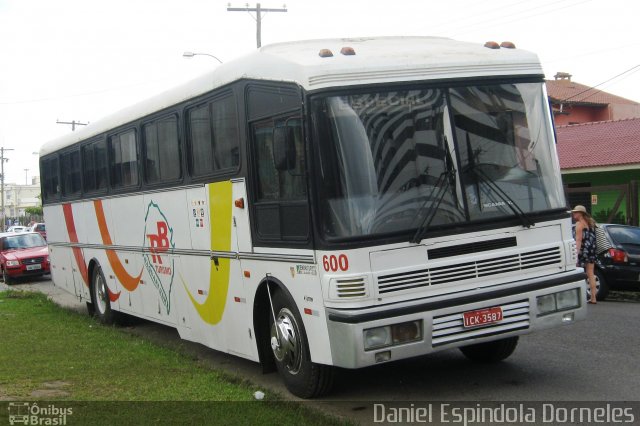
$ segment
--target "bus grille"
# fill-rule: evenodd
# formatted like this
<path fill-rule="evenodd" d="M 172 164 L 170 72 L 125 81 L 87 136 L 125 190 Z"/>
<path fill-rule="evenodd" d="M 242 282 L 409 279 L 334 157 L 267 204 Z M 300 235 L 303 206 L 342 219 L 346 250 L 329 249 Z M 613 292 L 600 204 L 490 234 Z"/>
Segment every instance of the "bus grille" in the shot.
<path fill-rule="evenodd" d="M 44 263 L 44 257 L 35 257 L 37 258 L 33 258 L 23 259 L 21 262 L 26 265 L 36 264 L 40 264 Z"/>
<path fill-rule="evenodd" d="M 528 300 L 525 300 L 501 306 L 503 311 L 503 318 L 500 322 L 487 325 L 488 326 L 473 328 L 465 328 L 463 325 L 463 312 L 434 317 L 433 321 L 432 336 L 432 346 L 435 347 L 471 339 L 485 337 L 529 328 L 529 310 L 530 306 Z"/>
<path fill-rule="evenodd" d="M 512 272 L 530 269 L 562 263 L 561 247 L 548 248 L 509 255 L 450 265 L 428 268 L 402 273 L 392 274 L 379 276 L 377 282 L 378 294 L 383 294 L 421 288 L 429 286 L 469 280 Z"/>

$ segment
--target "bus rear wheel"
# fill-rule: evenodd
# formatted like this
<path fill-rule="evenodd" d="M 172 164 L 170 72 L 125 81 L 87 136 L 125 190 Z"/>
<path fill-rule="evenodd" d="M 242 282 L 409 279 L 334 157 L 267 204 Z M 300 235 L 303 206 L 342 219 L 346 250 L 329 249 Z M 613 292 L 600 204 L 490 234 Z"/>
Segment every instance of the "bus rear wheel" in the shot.
<path fill-rule="evenodd" d="M 519 336 L 515 336 L 499 340 L 466 346 L 460 348 L 461 352 L 468 358 L 474 361 L 485 363 L 499 362 L 507 358 L 514 352 L 518 342 Z"/>
<path fill-rule="evenodd" d="M 334 371 L 333 367 L 314 363 L 311 360 L 308 343 L 303 323 L 294 302 L 282 290 L 276 290 L 272 294 L 273 311 L 275 315 L 275 319 L 270 314 L 270 341 L 277 369 L 282 378 L 287 389 L 293 394 L 302 398 L 311 398 L 321 396 L 329 392 L 332 388 Z"/>
<path fill-rule="evenodd" d="M 107 285 L 104 275 L 100 266 L 98 264 L 93 271 L 91 285 L 91 293 L 92 307 L 93 313 L 98 319 L 98 320 L 104 324 L 111 324 L 115 323 L 117 313 L 111 308 Z"/>

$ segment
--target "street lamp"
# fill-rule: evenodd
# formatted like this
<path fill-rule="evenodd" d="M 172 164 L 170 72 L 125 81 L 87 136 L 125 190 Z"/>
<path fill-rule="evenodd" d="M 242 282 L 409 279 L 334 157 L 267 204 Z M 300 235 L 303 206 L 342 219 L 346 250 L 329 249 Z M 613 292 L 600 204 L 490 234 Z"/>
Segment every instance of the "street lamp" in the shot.
<path fill-rule="evenodd" d="M 187 58 L 191 58 L 195 56 L 208 56 L 215 59 L 220 63 L 222 64 L 223 63 L 220 59 L 215 56 L 211 54 L 205 53 L 200 53 L 188 52 L 188 51 L 183 53 L 183 57 Z"/>

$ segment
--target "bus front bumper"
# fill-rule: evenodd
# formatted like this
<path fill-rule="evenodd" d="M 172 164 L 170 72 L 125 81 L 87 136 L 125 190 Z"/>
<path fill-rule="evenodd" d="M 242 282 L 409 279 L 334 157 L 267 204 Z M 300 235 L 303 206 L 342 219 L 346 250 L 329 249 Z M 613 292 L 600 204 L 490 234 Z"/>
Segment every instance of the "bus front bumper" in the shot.
<path fill-rule="evenodd" d="M 414 357 L 450 348 L 485 342 L 530 333 L 538 330 L 571 324 L 586 317 L 586 296 L 585 275 L 579 270 L 488 288 L 478 289 L 467 293 L 421 299 L 364 309 L 343 309 L 327 308 L 327 317 L 333 365 L 345 368 L 359 368 L 384 362 Z M 491 316 L 500 311 L 500 320 L 484 325 L 464 324 L 464 313 L 478 312 Z"/>

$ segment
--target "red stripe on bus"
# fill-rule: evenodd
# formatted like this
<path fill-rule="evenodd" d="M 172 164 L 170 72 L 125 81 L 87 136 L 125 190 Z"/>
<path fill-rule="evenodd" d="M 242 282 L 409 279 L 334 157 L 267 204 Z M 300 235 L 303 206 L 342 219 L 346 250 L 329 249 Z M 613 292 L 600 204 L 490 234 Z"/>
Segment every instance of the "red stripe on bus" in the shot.
<path fill-rule="evenodd" d="M 73 212 L 71 204 L 63 204 L 63 211 L 69 239 L 71 243 L 78 243 L 78 239 L 74 221 Z M 73 247 L 72 250 L 81 275 L 85 285 L 89 287 L 89 281 L 88 272 L 82 249 L 78 247 Z"/>

